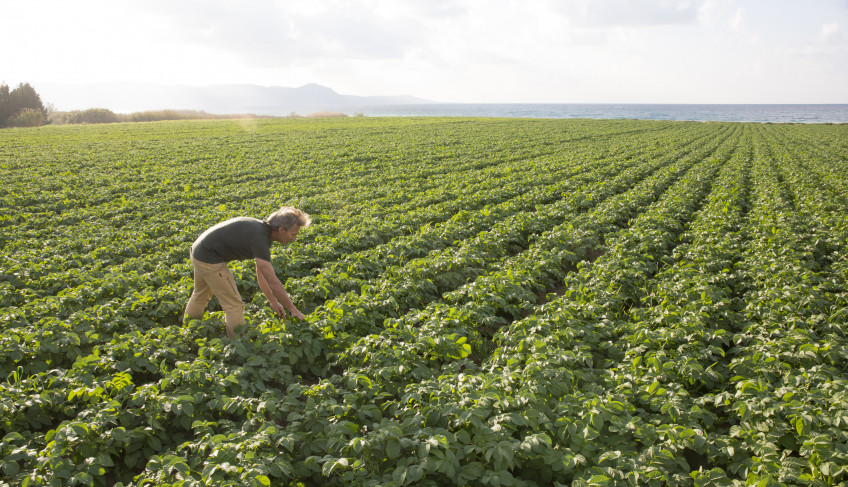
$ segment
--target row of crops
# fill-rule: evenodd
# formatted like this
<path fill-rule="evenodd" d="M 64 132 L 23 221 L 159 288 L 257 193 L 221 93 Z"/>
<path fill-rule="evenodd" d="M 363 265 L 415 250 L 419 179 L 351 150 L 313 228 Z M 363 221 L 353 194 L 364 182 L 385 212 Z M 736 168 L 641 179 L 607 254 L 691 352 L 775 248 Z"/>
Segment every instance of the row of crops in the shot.
<path fill-rule="evenodd" d="M 0 485 L 427 485 L 510 486 L 559 485 L 848 485 L 848 125 L 790 125 L 632 121 L 401 118 L 380 119 L 169 122 L 6 130 L 0 136 L 0 401 Z M 307 321 L 280 320 L 268 309 L 249 261 L 231 265 L 246 304 L 247 330 L 240 339 L 225 338 L 222 312 L 214 304 L 202 320 L 181 321 L 193 281 L 187 246 L 208 226 L 235 215 L 263 217 L 283 204 L 310 212 L 314 223 L 291 246 L 273 248 L 273 264 Z"/>

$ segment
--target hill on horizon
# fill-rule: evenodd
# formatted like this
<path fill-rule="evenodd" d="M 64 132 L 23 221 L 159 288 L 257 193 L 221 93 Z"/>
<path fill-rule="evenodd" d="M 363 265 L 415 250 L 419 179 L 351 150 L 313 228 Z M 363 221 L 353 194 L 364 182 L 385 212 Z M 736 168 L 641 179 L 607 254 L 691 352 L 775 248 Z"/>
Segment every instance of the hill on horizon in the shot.
<path fill-rule="evenodd" d="M 247 113 L 266 115 L 284 115 L 292 112 L 309 113 L 324 110 L 342 110 L 375 105 L 412 104 L 433 103 L 427 100 L 407 95 L 391 96 L 363 96 L 339 94 L 331 88 L 313 83 L 299 87 L 263 86 L 248 84 L 231 84 L 204 86 L 162 85 L 143 83 L 116 83 L 74 84 L 52 83 L 37 88 L 44 103 L 51 104 L 59 111 L 83 110 L 91 108 L 105 108 L 117 113 L 128 113 L 162 109 L 193 110 L 224 114 Z"/>

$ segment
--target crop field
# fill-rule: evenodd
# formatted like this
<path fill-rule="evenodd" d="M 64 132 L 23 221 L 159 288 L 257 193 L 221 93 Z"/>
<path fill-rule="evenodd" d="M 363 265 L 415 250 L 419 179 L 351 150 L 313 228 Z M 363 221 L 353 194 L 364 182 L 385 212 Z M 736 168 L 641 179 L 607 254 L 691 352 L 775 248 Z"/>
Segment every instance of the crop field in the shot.
<path fill-rule="evenodd" d="M 424 118 L 352 118 L 327 120 L 193 121 L 6 129 L 0 138 L 0 485 L 347 486 L 848 485 L 848 125 L 786 125 L 694 122 Z M 236 215 L 263 218 L 284 204 L 310 212 L 314 221 L 290 247 L 272 246 L 272 263 L 306 320 L 280 319 L 272 313 L 257 283 L 252 261 L 231 263 L 249 320 L 242 337 L 226 338 L 222 313 L 214 300 L 203 320 L 181 320 L 193 283 L 188 247 L 206 227 Z"/>

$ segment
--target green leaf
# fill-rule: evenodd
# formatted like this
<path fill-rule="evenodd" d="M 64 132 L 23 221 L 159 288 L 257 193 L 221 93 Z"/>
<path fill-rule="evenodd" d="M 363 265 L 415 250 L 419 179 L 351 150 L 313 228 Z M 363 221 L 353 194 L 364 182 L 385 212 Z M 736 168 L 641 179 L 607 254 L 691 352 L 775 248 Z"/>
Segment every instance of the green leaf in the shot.
<path fill-rule="evenodd" d="M 175 460 L 171 466 L 178 471 L 176 477 L 181 480 L 185 480 L 188 478 L 190 470 L 189 466 L 182 460 Z"/>
<path fill-rule="evenodd" d="M 3 442 L 21 441 L 25 439 L 20 433 L 16 432 L 6 434 L 3 438 Z"/>
<path fill-rule="evenodd" d="M 124 465 L 131 469 L 136 467 L 141 456 L 141 451 L 135 451 L 137 452 L 130 453 L 124 456 Z"/>
<path fill-rule="evenodd" d="M 342 421 L 337 423 L 337 427 L 344 432 L 352 435 L 358 433 L 359 429 L 360 429 L 358 425 L 352 422 L 348 421 Z"/>
<path fill-rule="evenodd" d="M 147 441 L 147 445 L 156 452 L 160 452 L 162 449 L 162 445 L 161 441 L 158 437 L 154 436 L 150 436 Z"/>
<path fill-rule="evenodd" d="M 108 453 L 102 453 L 98 455 L 95 461 L 96 464 L 105 467 L 114 467 L 114 462 L 111 457 Z"/>
<path fill-rule="evenodd" d="M 82 485 L 94 485 L 94 479 L 89 473 L 85 472 L 78 472 L 76 476 L 70 479 L 72 485 L 78 483 Z"/>
<path fill-rule="evenodd" d="M 386 453 L 389 459 L 394 459 L 399 456 L 401 449 L 400 441 L 396 438 L 388 438 L 386 445 Z"/>
<path fill-rule="evenodd" d="M 339 458 L 335 459 L 329 460 L 325 462 L 322 468 L 322 472 L 325 477 L 329 477 L 336 469 L 340 467 L 344 468 L 349 466 L 349 462 L 347 458 Z"/>
<path fill-rule="evenodd" d="M 799 436 L 804 436 L 808 430 L 807 424 L 803 416 L 798 416 L 794 419 L 795 423 L 795 428 Z"/>
<path fill-rule="evenodd" d="M 407 468 L 404 466 L 399 466 L 394 469 L 392 476 L 394 483 L 398 485 L 405 485 L 407 478 Z"/>
<path fill-rule="evenodd" d="M 5 475 L 9 477 L 12 477 L 18 474 L 20 470 L 20 467 L 18 463 L 14 461 L 8 461 L 3 463 L 2 469 Z"/>
<path fill-rule="evenodd" d="M 84 424 L 80 423 L 72 423 L 70 426 L 74 433 L 78 436 L 83 436 L 87 435 L 90 430 L 88 426 Z"/>
<path fill-rule="evenodd" d="M 653 395 L 657 390 L 659 388 L 660 384 L 658 381 L 654 381 L 648 388 L 648 390 L 649 394 Z"/>
<path fill-rule="evenodd" d="M 409 482 L 416 482 L 421 479 L 424 475 L 424 471 L 421 465 L 416 464 L 410 466 L 407 471 L 407 478 Z"/>

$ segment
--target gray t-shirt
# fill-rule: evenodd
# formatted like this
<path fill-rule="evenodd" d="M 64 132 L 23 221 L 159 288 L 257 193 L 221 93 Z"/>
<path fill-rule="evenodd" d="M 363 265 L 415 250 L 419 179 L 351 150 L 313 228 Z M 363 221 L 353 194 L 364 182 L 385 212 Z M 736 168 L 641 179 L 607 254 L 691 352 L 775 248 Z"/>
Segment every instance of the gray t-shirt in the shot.
<path fill-rule="evenodd" d="M 248 217 L 238 217 L 216 224 L 208 229 L 198 237 L 192 246 L 192 253 L 195 259 L 205 263 L 216 264 L 236 260 L 259 259 L 271 261 L 271 227 L 261 220 Z"/>

